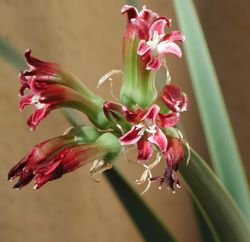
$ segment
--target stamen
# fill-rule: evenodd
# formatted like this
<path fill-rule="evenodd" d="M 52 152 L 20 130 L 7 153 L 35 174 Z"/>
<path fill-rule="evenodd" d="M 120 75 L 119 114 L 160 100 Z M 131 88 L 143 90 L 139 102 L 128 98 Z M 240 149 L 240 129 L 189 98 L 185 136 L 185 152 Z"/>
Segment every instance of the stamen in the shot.
<path fill-rule="evenodd" d="M 65 135 L 69 134 L 74 127 L 72 126 L 70 127 L 69 127 L 64 131 L 63 135 Z"/>
<path fill-rule="evenodd" d="M 119 128 L 122 133 L 123 135 L 124 133 L 124 132 L 122 128 L 119 124 L 116 124 L 117 128 Z"/>
<path fill-rule="evenodd" d="M 148 181 L 148 182 L 147 186 L 143 192 L 140 194 L 142 195 L 146 192 L 147 192 L 150 187 L 152 182 L 151 181 L 152 175 L 151 171 L 158 163 L 159 165 L 160 159 L 161 161 L 161 157 L 158 152 L 157 155 L 157 156 L 155 161 L 148 166 L 144 164 L 141 164 L 142 166 L 146 168 L 142 174 L 140 178 L 135 181 L 136 184 L 139 185 L 143 184 L 147 179 Z"/>
<path fill-rule="evenodd" d="M 34 95 L 31 100 L 31 104 L 37 104 L 35 103 L 39 102 L 40 96 L 36 95 Z"/>
<path fill-rule="evenodd" d="M 171 77 L 167 64 L 165 57 L 163 60 L 163 66 L 165 70 L 166 74 L 166 84 L 170 84 L 171 80 Z"/>
<path fill-rule="evenodd" d="M 34 95 L 31 100 L 31 104 L 34 104 L 35 105 L 37 109 L 41 109 L 45 107 L 45 104 L 44 103 L 40 103 L 40 101 L 42 98 L 38 95 Z"/>
<path fill-rule="evenodd" d="M 113 98 L 117 101 L 119 101 L 119 98 L 115 96 L 115 94 L 113 92 L 113 84 L 111 76 L 119 74 L 121 74 L 123 78 L 123 72 L 120 70 L 112 70 L 106 74 L 99 79 L 97 87 L 98 88 L 106 81 L 108 80 L 110 84 L 110 93 Z"/>
<path fill-rule="evenodd" d="M 186 163 L 186 165 L 188 165 L 191 158 L 191 149 L 188 142 L 184 139 L 182 139 L 183 142 L 186 146 L 188 151 L 188 155 Z"/>

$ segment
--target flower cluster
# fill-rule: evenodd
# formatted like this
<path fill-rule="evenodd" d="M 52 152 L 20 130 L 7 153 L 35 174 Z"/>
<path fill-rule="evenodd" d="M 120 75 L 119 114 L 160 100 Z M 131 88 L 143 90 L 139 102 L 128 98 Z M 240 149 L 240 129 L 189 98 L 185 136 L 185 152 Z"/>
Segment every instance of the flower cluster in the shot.
<path fill-rule="evenodd" d="M 87 88 L 80 79 L 57 64 L 42 61 L 31 56 L 31 49 L 24 52 L 28 70 L 21 71 L 19 78 L 21 83 L 20 92 L 20 107 L 21 111 L 26 105 L 34 105 L 34 111 L 27 122 L 32 131 L 52 110 L 66 107 L 75 109 L 84 113 L 88 118 L 93 126 L 80 126 L 71 129 L 60 136 L 48 140 L 34 146 L 28 154 L 11 169 L 8 176 L 10 180 L 20 177 L 14 188 L 19 189 L 28 184 L 31 180 L 35 181 L 34 189 L 39 188 L 48 181 L 55 180 L 89 162 L 93 162 L 90 172 L 93 176 L 111 168 L 113 163 L 121 152 L 125 152 L 128 146 L 137 146 L 137 163 L 146 168 L 141 177 L 136 182 L 140 184 L 148 180 L 148 186 L 155 181 L 159 181 L 161 187 L 163 183 L 174 191 L 174 185 L 179 186 L 177 171 L 184 156 L 184 141 L 180 132 L 175 127 L 179 121 L 181 112 L 187 111 L 188 99 L 186 94 L 182 92 L 177 84 L 171 84 L 169 79 L 159 93 L 155 87 L 156 73 L 160 68 L 167 68 L 165 58 L 169 53 L 181 58 L 182 52 L 176 41 L 184 41 L 184 37 L 179 31 L 171 31 L 165 34 L 165 29 L 171 27 L 171 19 L 162 17 L 145 7 L 139 12 L 134 6 L 125 5 L 120 12 L 127 15 L 127 25 L 125 29 L 123 41 L 123 57 L 124 63 L 123 80 L 121 88 L 119 102 L 105 101 Z M 164 159 L 165 169 L 162 176 L 152 176 L 151 170 Z M 156 160 L 150 164 L 154 153 L 156 153 Z"/>

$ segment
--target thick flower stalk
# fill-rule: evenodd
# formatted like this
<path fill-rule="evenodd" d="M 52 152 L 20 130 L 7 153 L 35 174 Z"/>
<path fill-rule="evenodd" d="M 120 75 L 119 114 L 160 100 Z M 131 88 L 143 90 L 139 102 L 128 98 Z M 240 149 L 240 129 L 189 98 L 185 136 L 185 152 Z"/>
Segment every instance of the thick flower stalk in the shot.
<path fill-rule="evenodd" d="M 92 92 L 74 75 L 66 71 L 57 64 L 42 61 L 33 57 L 30 50 L 25 51 L 25 57 L 28 68 L 20 73 L 19 78 L 21 82 L 20 93 L 20 110 L 27 105 L 34 105 L 34 111 L 27 122 L 32 130 L 54 109 L 65 108 L 72 108 L 83 112 L 94 126 L 83 126 L 74 128 L 65 134 L 45 141 L 33 147 L 29 153 L 10 170 L 8 177 L 12 180 L 19 177 L 13 188 L 20 189 L 34 180 L 34 188 L 38 189 L 49 181 L 57 179 L 70 172 L 88 163 L 93 162 L 90 172 L 92 177 L 112 167 L 113 162 L 122 151 L 125 157 L 130 147 L 137 147 L 137 159 L 136 163 L 144 168 L 142 175 L 135 183 L 140 184 L 148 182 L 147 190 L 152 182 L 159 181 L 160 188 L 165 183 L 167 188 L 174 191 L 175 186 L 180 187 L 177 172 L 184 155 L 184 150 L 183 146 L 187 144 L 183 138 L 181 132 L 175 127 L 178 123 L 182 112 L 187 111 L 188 105 L 188 97 L 177 84 L 172 84 L 170 78 L 163 89 L 158 92 L 155 87 L 155 77 L 157 72 L 162 66 L 167 69 L 165 58 L 169 53 L 181 58 L 182 52 L 176 41 L 184 41 L 184 37 L 179 31 L 172 31 L 165 33 L 165 29 L 170 28 L 171 22 L 170 18 L 162 17 L 145 7 L 139 12 L 134 6 L 125 5 L 120 12 L 127 15 L 127 23 L 123 39 L 123 49 L 124 71 L 113 70 L 102 77 L 98 83 L 98 87 L 113 74 L 124 73 L 122 86 L 120 92 L 120 100 L 112 101 L 106 101 Z M 162 161 L 165 165 L 165 170 L 161 176 L 152 176 L 152 169 Z"/>

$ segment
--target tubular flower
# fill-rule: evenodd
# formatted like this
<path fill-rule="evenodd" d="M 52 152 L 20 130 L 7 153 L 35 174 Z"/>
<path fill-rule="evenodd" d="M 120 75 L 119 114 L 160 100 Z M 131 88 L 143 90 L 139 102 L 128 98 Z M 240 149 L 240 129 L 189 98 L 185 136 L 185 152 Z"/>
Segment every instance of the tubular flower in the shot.
<path fill-rule="evenodd" d="M 154 98 L 156 94 L 156 90 L 148 87 L 154 86 L 153 85 L 154 80 L 149 80 L 155 78 L 149 78 L 150 73 L 146 71 L 144 64 L 141 62 L 140 58 L 137 54 L 138 42 L 138 38 L 147 38 L 150 24 L 158 17 L 158 15 L 144 6 L 142 11 L 138 12 L 134 6 L 125 5 L 121 10 L 121 13 L 127 15 L 127 24 L 124 32 L 123 43 L 123 52 L 124 72 L 124 76 L 122 86 L 120 93 L 121 101 L 125 104 L 129 106 L 136 104 L 138 104 L 142 107 L 148 107 Z M 140 92 L 147 92 L 147 95 L 142 96 Z"/>
<path fill-rule="evenodd" d="M 164 155 L 166 167 L 164 174 L 161 176 L 154 177 L 149 180 L 154 181 L 159 181 L 160 185 L 160 189 L 163 183 L 165 183 L 166 184 L 168 189 L 171 188 L 174 193 L 174 185 L 175 183 L 178 188 L 180 187 L 180 183 L 177 176 L 177 172 L 181 161 L 183 160 L 184 156 L 184 151 L 182 142 L 178 138 L 172 137 L 168 137 L 168 145 Z"/>
<path fill-rule="evenodd" d="M 25 56 L 28 67 L 28 69 L 20 73 L 19 78 L 21 83 L 20 94 L 20 108 L 21 110 L 27 105 L 33 104 L 35 107 L 35 111 L 30 117 L 27 122 L 31 129 L 34 130 L 41 120 L 47 116 L 51 110 L 63 107 L 74 108 L 84 112 L 93 123 L 100 128 L 108 128 L 108 122 L 102 111 L 102 106 L 103 102 L 101 98 L 93 94 L 73 75 L 62 71 L 58 64 L 44 62 L 31 56 L 31 51 L 27 49 Z M 30 89 L 29 93 L 25 94 L 25 89 Z"/>
<path fill-rule="evenodd" d="M 121 137 L 120 136 L 120 141 L 122 145 L 128 145 L 137 144 L 138 152 L 138 160 L 147 160 L 151 157 L 153 152 L 152 145 L 155 144 L 163 154 L 167 147 L 167 139 L 163 131 L 159 128 L 165 128 L 174 126 L 178 122 L 179 118 L 179 114 L 174 113 L 166 114 L 159 114 L 160 107 L 156 105 L 154 105 L 148 109 L 150 110 L 144 110 L 139 108 L 135 111 L 131 111 L 124 107 L 121 112 L 125 117 L 128 122 L 133 124 L 131 129 L 127 132 Z M 110 105 L 110 112 L 112 115 L 112 105 Z M 117 109 L 114 111 L 118 111 Z"/>
<path fill-rule="evenodd" d="M 112 167 L 111 162 L 120 152 L 120 145 L 118 139 L 111 134 L 107 133 L 99 137 L 94 143 L 88 144 L 77 141 L 73 138 L 72 140 L 72 135 L 61 136 L 44 142 L 35 146 L 19 163 L 10 170 L 9 175 L 9 179 L 13 179 L 19 176 L 20 177 L 18 181 L 14 186 L 14 188 L 19 189 L 28 184 L 33 178 L 35 182 L 34 189 L 38 189 L 47 182 L 53 180 L 57 179 L 89 162 L 94 161 L 95 165 L 93 166 L 91 171 L 92 175 L 103 171 Z"/>
<path fill-rule="evenodd" d="M 19 92 L 21 96 L 24 95 L 25 89 L 30 89 L 33 82 L 41 83 L 56 84 L 60 84 L 71 88 L 77 91 L 86 93 L 90 92 L 78 78 L 72 74 L 62 69 L 57 63 L 47 62 L 43 61 L 31 56 L 31 50 L 27 49 L 24 54 L 27 66 L 26 70 L 20 72 L 19 77 L 21 86 Z"/>
<path fill-rule="evenodd" d="M 165 34 L 164 29 L 166 25 L 169 25 L 168 21 L 164 18 L 159 18 L 152 23 L 149 30 L 149 37 L 145 39 L 141 39 L 137 51 L 138 55 L 142 56 L 144 61 L 147 63 L 146 69 L 149 70 L 154 70 L 152 71 L 158 70 L 161 66 L 163 62 L 165 56 L 170 53 L 175 55 L 181 58 L 182 54 L 180 47 L 174 42 L 179 41 L 184 41 L 185 37 L 181 33 L 177 31 L 172 31 L 168 34 Z"/>
<path fill-rule="evenodd" d="M 183 91 L 182 93 L 178 85 L 174 84 L 168 84 L 170 85 L 166 85 L 163 89 L 162 94 L 160 97 L 161 100 L 171 111 L 176 112 L 182 112 L 187 111 L 188 105 L 188 97 Z"/>
<path fill-rule="evenodd" d="M 139 13 L 137 10 L 134 6 L 126 5 L 121 9 L 121 13 L 123 14 L 127 14 L 128 24 L 127 29 L 129 26 L 130 30 L 135 30 L 138 35 L 139 39 L 144 39 L 148 38 L 148 33 L 150 24 L 156 19 L 159 18 L 159 15 L 151 10 L 147 9 L 145 5 Z M 170 20 L 169 23 L 170 25 Z"/>

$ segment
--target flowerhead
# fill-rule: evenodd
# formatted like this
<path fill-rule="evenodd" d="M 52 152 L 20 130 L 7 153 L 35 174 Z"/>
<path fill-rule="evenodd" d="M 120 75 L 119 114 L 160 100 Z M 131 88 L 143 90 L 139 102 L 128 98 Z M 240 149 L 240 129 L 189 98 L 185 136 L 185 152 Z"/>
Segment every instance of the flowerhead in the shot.
<path fill-rule="evenodd" d="M 188 104 L 187 95 L 181 91 L 178 85 L 168 83 L 158 95 L 155 83 L 157 70 L 163 65 L 168 70 L 164 59 L 167 54 L 173 54 L 180 58 L 182 54 L 180 47 L 175 42 L 184 40 L 184 36 L 178 31 L 164 32 L 170 27 L 171 19 L 160 16 L 144 6 L 140 12 L 133 6 L 125 5 L 120 12 L 127 15 L 127 23 L 123 40 L 124 73 L 122 83 L 120 98 L 117 102 L 104 102 L 102 98 L 92 92 L 74 75 L 68 72 L 56 63 L 42 61 L 32 56 L 30 50 L 25 51 L 25 57 L 27 65 L 27 70 L 22 71 L 19 76 L 21 84 L 20 91 L 20 110 L 29 105 L 34 105 L 34 111 L 28 120 L 28 124 L 32 130 L 53 110 L 66 107 L 81 111 L 88 117 L 93 126 L 84 126 L 72 129 L 66 134 L 48 140 L 34 146 L 29 153 L 10 170 L 9 179 L 20 178 L 13 188 L 20 189 L 34 180 L 34 188 L 38 189 L 46 183 L 59 178 L 90 162 L 94 162 L 89 172 L 93 175 L 110 168 L 124 146 L 123 151 L 126 151 L 127 146 L 137 146 L 137 162 L 146 169 L 137 183 L 141 184 L 148 179 L 149 185 L 153 181 L 160 181 L 160 186 L 164 183 L 173 190 L 175 184 L 179 187 L 179 181 L 177 177 L 177 171 L 184 156 L 183 145 L 184 141 L 181 136 L 172 136 L 170 130 L 176 130 L 174 126 L 178 123 L 181 112 L 186 111 Z M 165 161 L 165 170 L 162 176 L 153 177 L 151 171 L 161 160 Z M 150 164 L 150 160 L 156 152 L 156 160 Z"/>

